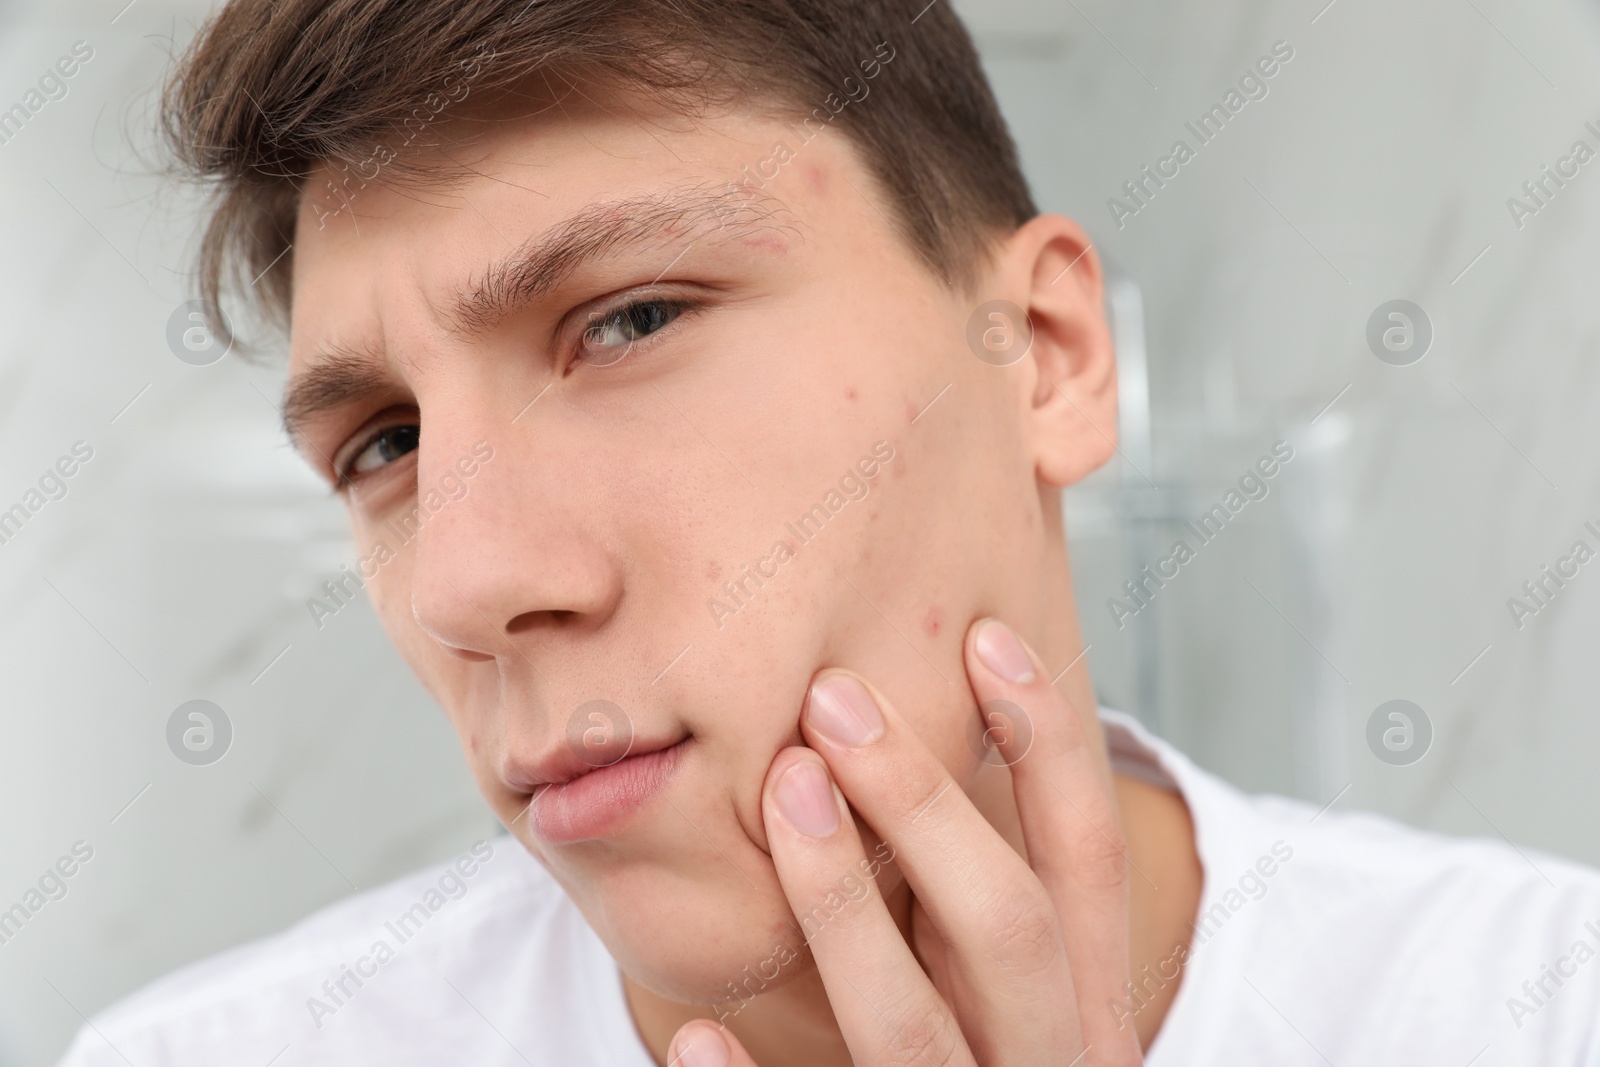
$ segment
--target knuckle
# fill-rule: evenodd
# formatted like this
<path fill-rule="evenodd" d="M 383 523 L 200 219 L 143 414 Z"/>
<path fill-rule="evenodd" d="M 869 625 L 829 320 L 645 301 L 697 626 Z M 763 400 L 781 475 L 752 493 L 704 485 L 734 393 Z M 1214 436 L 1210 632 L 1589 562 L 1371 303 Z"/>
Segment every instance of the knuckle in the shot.
<path fill-rule="evenodd" d="M 1128 882 L 1128 865 L 1124 835 L 1116 820 L 1085 817 L 1069 830 L 1066 855 L 1071 857 L 1070 872 L 1074 880 L 1088 889 L 1107 890 L 1120 888 Z"/>
<path fill-rule="evenodd" d="M 964 1043 L 952 1015 L 936 1005 L 919 1005 L 889 1017 L 891 1028 L 884 1067 L 945 1067 L 966 1062 L 961 1054 Z"/>
<path fill-rule="evenodd" d="M 905 781 L 899 791 L 905 818 L 911 824 L 916 824 L 931 811 L 939 808 L 948 800 L 950 791 L 955 789 L 955 783 L 948 775 L 938 774 Z"/>
<path fill-rule="evenodd" d="M 1041 886 L 1037 891 L 1011 892 L 990 911 L 988 930 L 989 954 L 1014 977 L 1031 979 L 1061 960 L 1064 948 L 1061 926 L 1053 904 Z"/>

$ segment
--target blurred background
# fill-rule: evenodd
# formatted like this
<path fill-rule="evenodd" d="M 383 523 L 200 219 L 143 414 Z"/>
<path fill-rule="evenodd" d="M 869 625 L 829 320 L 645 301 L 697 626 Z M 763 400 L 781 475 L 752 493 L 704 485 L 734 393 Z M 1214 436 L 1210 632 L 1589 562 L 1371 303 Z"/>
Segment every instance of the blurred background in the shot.
<path fill-rule="evenodd" d="M 1600 451 L 1599 158 L 1531 200 L 1523 189 L 1584 143 L 1600 151 L 1600 7 L 1576 0 L 1219 0 L 1181 7 L 1100 0 L 989 0 L 956 4 L 976 36 L 1042 209 L 1080 218 L 1115 275 L 1109 296 L 1124 378 L 1120 459 L 1067 499 L 1072 552 L 1096 689 L 1240 787 L 1374 811 L 1448 833 L 1489 836 L 1600 865 L 1600 723 L 1593 694 L 1600 679 L 1600 562 L 1585 566 L 1541 607 L 1522 590 L 1581 541 L 1600 549 Z M 0 951 L 0 1065 L 52 1063 L 84 1018 L 173 967 L 276 929 L 341 896 L 453 854 L 496 827 L 468 778 L 452 732 L 358 601 L 317 626 L 305 604 L 353 555 L 340 509 L 289 450 L 278 430 L 279 369 L 228 356 L 204 366 L 182 360 L 197 205 L 151 173 L 148 132 L 155 85 L 212 4 L 168 0 L 0 1 L 0 109 L 12 106 L 70 55 L 64 94 L 0 135 L 0 513 L 20 502 L 30 514 L 0 548 L 0 908 L 10 907 L 74 846 L 92 856 Z M 194 699 L 215 702 L 231 731 L 225 763 L 197 766 L 174 757 L 167 734 L 175 708 Z M 1294 456 L 1208 543 L 1186 530 L 1282 440 Z M 1392 699 L 1413 702 L 1432 739 L 1385 761 L 1367 739 L 1373 711 Z M 1277 45 L 1280 64 L 1206 142 L 1189 130 Z M 1391 300 L 1410 300 L 1411 344 L 1369 343 L 1369 321 Z M 1197 553 L 1139 603 L 1126 592 L 1183 537 Z M 29 501 L 47 471 L 72 468 L 55 500 Z M 1161 165 L 1181 138 L 1194 158 Z"/>

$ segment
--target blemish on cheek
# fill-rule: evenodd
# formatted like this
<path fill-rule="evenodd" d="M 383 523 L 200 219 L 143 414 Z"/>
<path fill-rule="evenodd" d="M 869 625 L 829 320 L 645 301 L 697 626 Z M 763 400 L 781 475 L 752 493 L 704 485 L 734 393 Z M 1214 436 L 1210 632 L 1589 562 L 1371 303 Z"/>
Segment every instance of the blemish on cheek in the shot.
<path fill-rule="evenodd" d="M 845 395 L 848 400 L 853 401 L 857 399 L 858 395 L 856 388 L 852 386 L 846 388 Z"/>
<path fill-rule="evenodd" d="M 931 605 L 923 618 L 923 628 L 929 637 L 937 637 L 943 626 L 943 614 L 937 605 Z"/>

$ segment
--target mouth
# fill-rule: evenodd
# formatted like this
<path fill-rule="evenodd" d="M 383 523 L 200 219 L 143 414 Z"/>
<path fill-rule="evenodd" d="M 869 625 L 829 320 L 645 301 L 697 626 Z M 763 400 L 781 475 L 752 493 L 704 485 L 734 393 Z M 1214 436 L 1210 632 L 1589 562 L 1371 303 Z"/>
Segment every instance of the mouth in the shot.
<path fill-rule="evenodd" d="M 548 844 L 565 844 L 604 837 L 621 829 L 626 821 L 666 786 L 690 738 L 655 750 L 629 755 L 605 766 L 589 769 L 562 782 L 540 786 L 531 796 L 527 813 L 529 828 Z"/>

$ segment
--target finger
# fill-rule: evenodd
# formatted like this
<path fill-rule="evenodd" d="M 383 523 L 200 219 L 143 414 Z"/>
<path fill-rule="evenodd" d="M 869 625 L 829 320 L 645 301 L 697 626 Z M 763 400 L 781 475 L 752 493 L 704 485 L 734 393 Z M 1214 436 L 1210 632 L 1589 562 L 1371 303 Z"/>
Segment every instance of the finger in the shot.
<path fill-rule="evenodd" d="M 1010 766 L 1024 840 L 1032 868 L 1054 900 L 1076 989 L 1084 1039 L 1091 1051 L 1085 1060 L 1092 1065 L 1140 1062 L 1137 1033 L 1109 1008 L 1121 994 L 1129 972 L 1129 890 L 1126 848 L 1111 783 L 1076 709 L 1052 686 L 1042 663 L 1010 629 L 995 619 L 977 621 L 967 634 L 966 655 L 969 678 L 1000 752 Z"/>
<path fill-rule="evenodd" d="M 773 760 L 763 791 L 763 817 L 774 862 L 784 892 L 807 940 L 850 1054 L 858 1064 L 929 1062 L 954 1065 L 975 1064 L 956 1019 L 917 962 L 876 889 L 874 877 L 881 863 L 866 857 L 848 807 L 816 752 L 799 747 L 786 749 Z"/>
<path fill-rule="evenodd" d="M 1072 978 L 1052 900 L 1023 858 L 993 828 L 910 727 L 875 690 L 854 674 L 832 669 L 814 679 L 801 727 L 809 745 L 823 756 L 850 805 L 878 835 L 893 846 L 895 859 L 916 897 L 949 949 L 939 963 L 964 1034 L 981 1061 L 1011 1063 L 1044 1062 L 1067 1048 L 1081 1048 L 1074 1013 L 1060 1009 L 1074 1003 Z"/>
<path fill-rule="evenodd" d="M 669 1047 L 668 1067 L 757 1067 L 753 1059 L 734 1035 L 725 1028 L 708 1020 L 693 1020 L 679 1029 Z"/>

